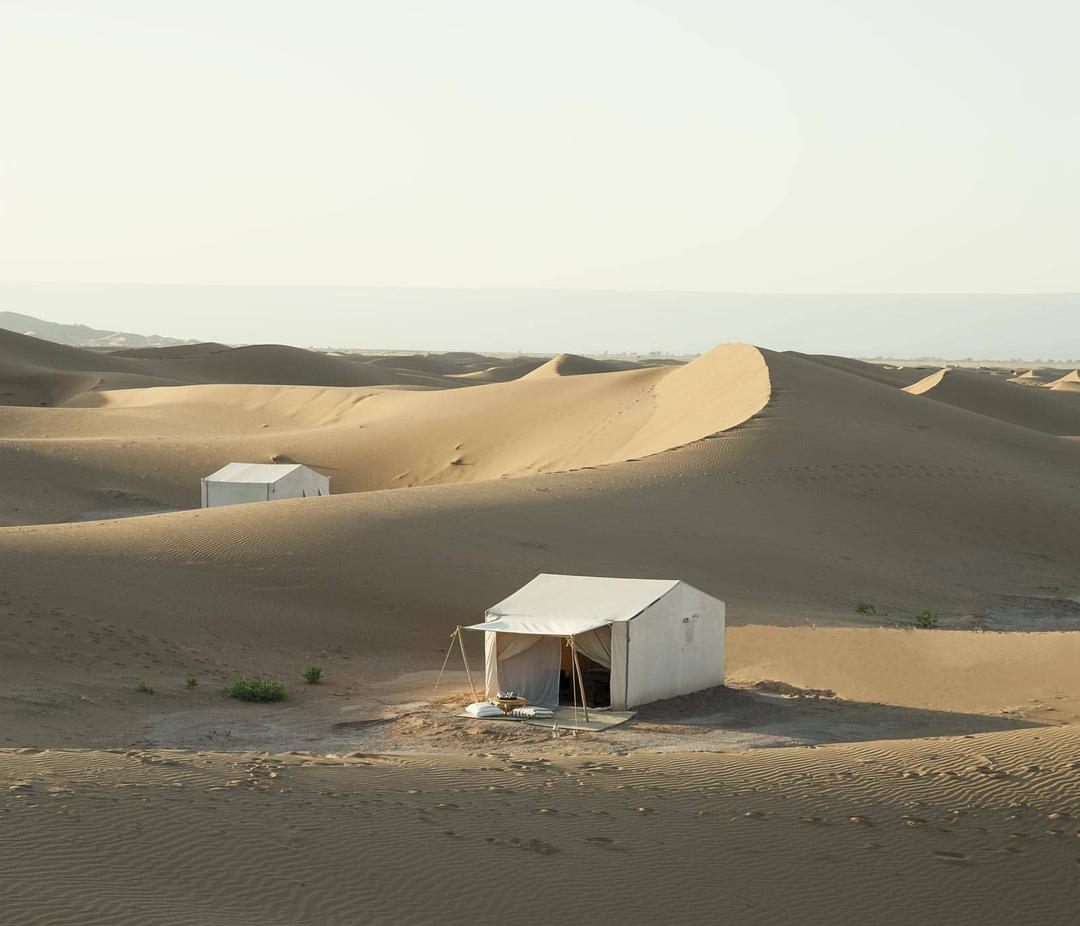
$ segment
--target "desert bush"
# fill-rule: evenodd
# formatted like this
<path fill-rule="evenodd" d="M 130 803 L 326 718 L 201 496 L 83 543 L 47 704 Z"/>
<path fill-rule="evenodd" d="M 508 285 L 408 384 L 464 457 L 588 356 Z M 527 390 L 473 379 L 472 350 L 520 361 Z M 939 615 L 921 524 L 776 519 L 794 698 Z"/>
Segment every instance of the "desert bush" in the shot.
<path fill-rule="evenodd" d="M 154 693 L 154 690 L 143 678 L 136 681 L 135 690 L 140 693 Z"/>
<path fill-rule="evenodd" d="M 866 614 L 871 615 L 876 614 L 876 608 L 874 604 L 864 600 L 860 600 L 855 607 L 855 611 L 860 614 Z"/>
<path fill-rule="evenodd" d="M 926 609 L 915 615 L 915 626 L 920 629 L 934 629 L 938 624 L 938 615 Z"/>
<path fill-rule="evenodd" d="M 195 676 L 191 675 L 186 676 L 185 684 L 186 688 L 191 689 L 198 687 L 198 681 Z"/>
<path fill-rule="evenodd" d="M 322 668 L 316 664 L 304 670 L 303 677 L 307 683 L 313 685 L 320 682 L 322 675 Z"/>
<path fill-rule="evenodd" d="M 249 677 L 239 674 L 227 688 L 226 692 L 230 697 L 247 701 L 259 701 L 266 702 L 283 700 L 286 696 L 285 688 L 283 684 L 269 677 Z"/>

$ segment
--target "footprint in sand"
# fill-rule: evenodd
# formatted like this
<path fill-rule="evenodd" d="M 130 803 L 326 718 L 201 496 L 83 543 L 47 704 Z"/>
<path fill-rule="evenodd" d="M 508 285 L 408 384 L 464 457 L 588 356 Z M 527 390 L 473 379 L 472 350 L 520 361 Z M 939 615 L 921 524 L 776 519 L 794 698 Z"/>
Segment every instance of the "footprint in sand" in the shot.
<path fill-rule="evenodd" d="M 934 856 L 944 862 L 952 864 L 968 864 L 971 862 L 965 854 L 940 850 L 935 850 L 933 853 Z"/>
<path fill-rule="evenodd" d="M 586 837 L 585 841 L 600 849 L 617 852 L 625 852 L 626 850 L 617 846 L 614 840 L 607 837 L 596 836 L 592 837 Z"/>

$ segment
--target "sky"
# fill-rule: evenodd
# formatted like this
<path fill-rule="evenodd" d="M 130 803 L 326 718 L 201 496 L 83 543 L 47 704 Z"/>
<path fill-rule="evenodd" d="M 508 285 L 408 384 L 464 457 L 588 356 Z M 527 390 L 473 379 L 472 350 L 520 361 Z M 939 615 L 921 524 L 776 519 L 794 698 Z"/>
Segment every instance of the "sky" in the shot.
<path fill-rule="evenodd" d="M 543 0 L 305 0 L 187 0 L 180 4 L 128 0 L 0 0 L 0 282 L 292 287 L 398 287 L 451 290 L 731 293 L 1080 293 L 1076 216 L 1080 214 L 1080 122 L 1074 115 L 1080 88 L 1080 5 L 1070 0 L 814 0 Z M 144 307 L 156 330 L 185 333 L 185 317 L 168 301 Z M 280 299 L 272 304 L 278 340 L 304 344 L 306 336 Z M 445 309 L 419 300 L 412 321 L 422 327 Z M 257 306 L 239 316 L 249 340 L 257 340 L 260 314 Z M 336 339 L 378 338 L 378 317 Z M 872 341 L 903 331 L 888 311 Z M 795 320 L 800 338 L 817 325 L 812 312 Z M 99 327 L 122 327 L 108 316 L 79 319 Z"/>

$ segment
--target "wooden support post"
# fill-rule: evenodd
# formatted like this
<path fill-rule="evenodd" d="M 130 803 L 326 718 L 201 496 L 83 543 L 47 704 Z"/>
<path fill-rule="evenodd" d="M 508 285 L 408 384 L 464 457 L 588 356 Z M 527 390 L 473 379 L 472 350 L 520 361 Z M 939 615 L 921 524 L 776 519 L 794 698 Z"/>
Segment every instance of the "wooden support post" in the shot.
<path fill-rule="evenodd" d="M 571 642 L 572 658 L 582 700 L 582 704 L 586 723 L 589 723 L 589 718 L 587 704 L 582 676 L 577 656 L 575 637 L 572 634 L 570 638 Z"/>
<path fill-rule="evenodd" d="M 463 660 L 463 662 L 475 703 L 479 701 L 473 681 L 470 670 L 461 633 L 461 626 L 459 625 L 455 631 Z"/>

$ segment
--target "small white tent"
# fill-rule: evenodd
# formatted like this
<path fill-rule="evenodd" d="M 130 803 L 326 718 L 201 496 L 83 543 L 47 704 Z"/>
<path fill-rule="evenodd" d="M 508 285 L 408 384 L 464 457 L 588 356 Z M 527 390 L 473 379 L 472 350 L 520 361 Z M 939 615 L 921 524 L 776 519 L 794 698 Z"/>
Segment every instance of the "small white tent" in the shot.
<path fill-rule="evenodd" d="M 611 708 L 620 709 L 724 684 L 725 604 L 679 580 L 656 580 L 541 574 L 508 598 L 487 610 L 485 622 L 465 628 L 485 632 L 485 685 L 487 697 L 494 697 L 502 690 L 513 690 L 533 704 L 556 706 L 573 681 L 571 639 L 574 652 L 585 657 L 589 676 L 599 682 L 590 686 L 589 699 L 604 707 L 603 694 L 608 694 Z"/>
<path fill-rule="evenodd" d="M 329 478 L 301 464 L 266 464 L 233 462 L 202 480 L 202 508 L 252 502 L 329 495 Z"/>

